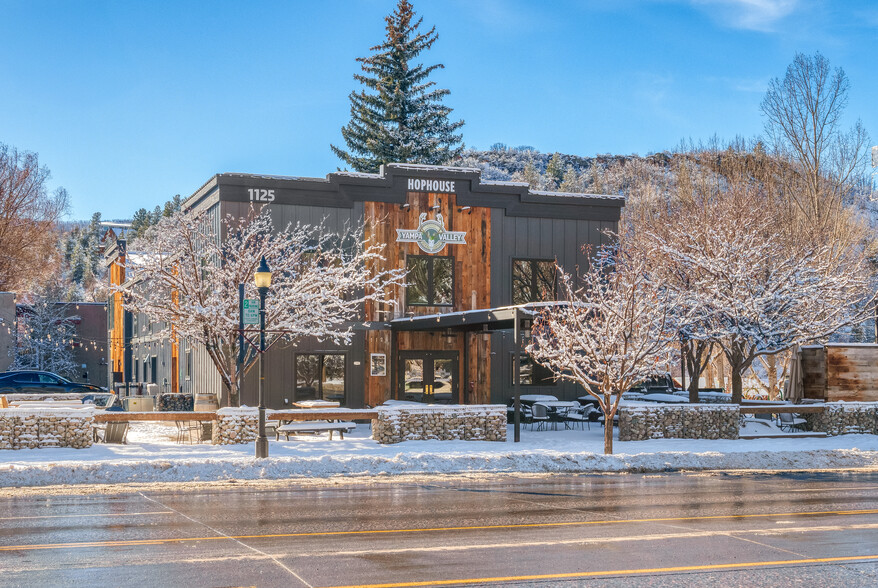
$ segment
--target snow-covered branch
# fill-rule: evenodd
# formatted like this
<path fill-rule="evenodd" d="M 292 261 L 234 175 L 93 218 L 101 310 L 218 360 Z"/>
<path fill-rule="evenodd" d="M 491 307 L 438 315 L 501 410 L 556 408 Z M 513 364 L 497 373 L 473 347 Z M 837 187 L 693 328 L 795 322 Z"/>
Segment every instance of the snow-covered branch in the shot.
<path fill-rule="evenodd" d="M 603 249 L 580 279 L 583 287 L 575 289 L 572 276 L 559 267 L 558 272 L 564 296 L 570 304 L 549 307 L 542 311 L 534 321 L 531 344 L 526 348 L 535 361 L 552 370 L 557 378 L 576 382 L 597 399 L 606 421 L 605 452 L 612 453 L 612 422 L 622 394 L 637 383 L 664 372 L 671 343 L 677 338 L 669 320 L 675 304 L 674 293 L 650 277 L 646 257 L 633 258 L 610 249 Z"/>
<path fill-rule="evenodd" d="M 236 356 L 238 352 L 238 284 L 244 284 L 249 297 L 256 297 L 253 276 L 263 255 L 274 275 L 266 303 L 267 346 L 280 339 L 291 344 L 306 337 L 348 343 L 353 335 L 352 322 L 363 320 L 363 309 L 365 301 L 385 302 L 389 285 L 403 282 L 404 270 L 376 270 L 382 257 L 383 245 L 364 242 L 362 232 L 352 229 L 340 234 L 329 233 L 323 226 L 291 225 L 275 231 L 267 208 L 258 213 L 253 209 L 246 218 L 228 217 L 222 220 L 223 241 L 205 214 L 177 213 L 163 220 L 134 245 L 141 251 L 130 254 L 128 265 L 138 280 L 134 286 L 123 286 L 128 311 L 143 313 L 166 325 L 164 335 L 185 338 L 204 345 L 230 394 L 225 403 L 238 404 Z M 243 368 L 245 372 L 257 359 L 251 348 Z"/>

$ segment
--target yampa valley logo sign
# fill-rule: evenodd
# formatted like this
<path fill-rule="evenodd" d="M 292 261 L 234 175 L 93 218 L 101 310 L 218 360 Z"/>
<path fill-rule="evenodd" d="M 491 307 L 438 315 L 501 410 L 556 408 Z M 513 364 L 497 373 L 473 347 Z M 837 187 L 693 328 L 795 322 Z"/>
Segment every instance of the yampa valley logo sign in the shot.
<path fill-rule="evenodd" d="M 416 230 L 397 229 L 397 242 L 410 242 L 417 243 L 421 250 L 427 253 L 437 253 L 443 249 L 446 244 L 465 244 L 465 232 L 446 231 L 441 213 L 437 213 L 435 219 L 427 220 L 427 213 L 421 213 L 419 217 L 419 226 Z"/>

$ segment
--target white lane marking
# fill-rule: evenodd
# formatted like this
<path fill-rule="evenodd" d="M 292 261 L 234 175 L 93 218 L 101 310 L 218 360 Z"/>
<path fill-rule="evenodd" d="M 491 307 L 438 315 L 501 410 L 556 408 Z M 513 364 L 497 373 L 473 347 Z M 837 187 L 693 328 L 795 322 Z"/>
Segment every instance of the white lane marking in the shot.
<path fill-rule="evenodd" d="M 547 547 L 563 545 L 585 545 L 592 544 L 703 538 L 723 536 L 740 539 L 736 534 L 748 535 L 780 535 L 794 533 L 835 532 L 853 530 L 863 530 L 878 529 L 878 523 L 873 524 L 839 525 L 813 527 L 750 529 L 731 531 L 720 530 L 712 531 L 693 531 L 677 533 L 664 533 L 624 536 L 596 537 L 568 539 L 498 543 L 442 545 L 438 546 L 428 545 L 409 547 L 393 547 L 385 549 L 374 547 L 362 550 L 331 551 L 307 553 L 297 552 L 293 554 L 278 554 L 278 556 L 313 557 L 338 556 L 356 556 L 374 554 L 410 553 L 425 552 L 446 552 L 486 549 L 504 549 L 528 547 Z"/>
<path fill-rule="evenodd" d="M 277 565 L 292 575 L 308 588 L 314 587 L 306 581 L 294 571 L 285 565 L 274 556 L 268 554 L 226 534 L 218 530 L 207 524 L 197 520 L 175 509 L 139 492 L 142 497 L 163 507 L 173 510 L 174 512 L 196 524 L 203 526 L 216 534 L 239 544 L 243 547 L 261 555 L 268 557 Z"/>

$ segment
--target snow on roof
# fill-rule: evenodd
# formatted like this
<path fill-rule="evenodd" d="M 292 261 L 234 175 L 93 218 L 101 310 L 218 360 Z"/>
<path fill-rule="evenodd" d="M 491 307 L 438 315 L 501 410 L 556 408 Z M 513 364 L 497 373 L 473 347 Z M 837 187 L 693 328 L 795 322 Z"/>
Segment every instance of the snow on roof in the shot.
<path fill-rule="evenodd" d="M 348 177 L 368 178 L 379 179 L 382 177 L 380 174 L 376 174 L 365 172 L 356 172 L 344 170 L 346 171 L 342 171 L 332 172 L 332 176 L 333 175 Z"/>
<path fill-rule="evenodd" d="M 383 167 L 388 167 L 396 169 L 419 171 L 437 171 L 458 172 L 481 173 L 480 168 L 449 166 L 406 163 L 390 163 Z"/>
<path fill-rule="evenodd" d="M 526 182 L 520 181 L 513 181 L 491 180 L 482 180 L 480 184 L 485 185 L 508 186 L 513 187 L 527 187 L 530 185 Z"/>
<path fill-rule="evenodd" d="M 228 177 L 237 177 L 256 178 L 278 180 L 307 181 L 329 182 L 326 178 L 321 178 L 302 176 L 290 176 L 286 175 L 264 174 L 243 173 L 229 172 L 218 174 L 218 175 Z"/>
<path fill-rule="evenodd" d="M 529 192 L 533 195 L 561 197 L 588 198 L 608 199 L 617 200 L 625 200 L 625 196 L 617 195 L 594 194 L 584 193 L 558 192 L 546 191 L 532 190 Z"/>

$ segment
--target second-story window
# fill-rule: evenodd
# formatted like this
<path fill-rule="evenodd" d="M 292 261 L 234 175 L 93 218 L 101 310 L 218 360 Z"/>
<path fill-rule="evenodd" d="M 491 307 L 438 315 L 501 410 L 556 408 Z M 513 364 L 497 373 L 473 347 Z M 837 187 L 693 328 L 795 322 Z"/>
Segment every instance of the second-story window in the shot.
<path fill-rule="evenodd" d="M 512 282 L 512 304 L 517 305 L 532 302 L 545 302 L 555 300 L 556 282 L 555 262 L 551 260 L 521 259 L 514 259 L 513 263 Z"/>
<path fill-rule="evenodd" d="M 408 256 L 407 260 L 406 295 L 406 304 L 412 306 L 453 306 L 454 279 L 454 258 L 445 256 Z"/>

